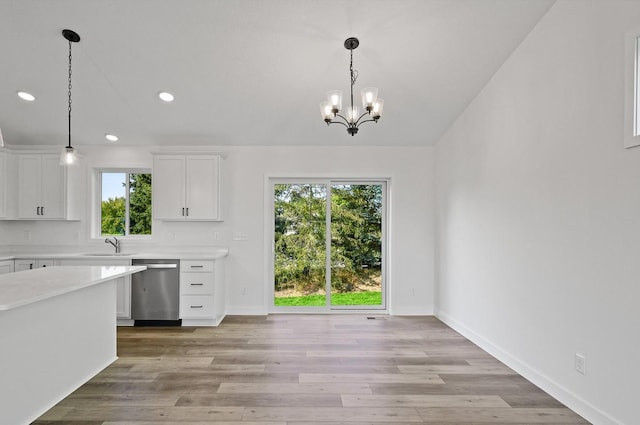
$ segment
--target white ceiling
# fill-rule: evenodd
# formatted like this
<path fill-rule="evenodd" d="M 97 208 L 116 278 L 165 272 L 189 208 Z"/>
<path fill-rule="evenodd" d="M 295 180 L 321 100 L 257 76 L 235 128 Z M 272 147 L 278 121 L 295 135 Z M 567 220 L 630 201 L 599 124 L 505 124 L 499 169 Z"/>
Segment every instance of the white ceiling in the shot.
<path fill-rule="evenodd" d="M 60 34 L 65 27 L 77 31 L 83 40 L 73 46 L 73 145 L 106 144 L 105 133 L 118 134 L 120 144 L 175 145 L 433 145 L 550 7 L 553 0 L 119 0 L 0 0 L 0 126 L 6 145 L 66 145 L 67 136 L 67 99 L 68 43 Z M 329 89 L 349 90 L 349 53 L 342 44 L 349 35 L 360 38 L 360 47 L 354 51 L 354 67 L 360 75 L 356 85 L 356 102 L 360 87 L 376 86 L 385 102 L 385 111 L 378 124 L 364 124 L 357 135 L 351 138 L 342 126 L 323 124 L 318 106 Z M 177 97 L 171 105 L 159 101 L 156 94 L 165 89 Z M 18 90 L 30 91 L 38 100 L 28 103 L 16 97 Z"/>

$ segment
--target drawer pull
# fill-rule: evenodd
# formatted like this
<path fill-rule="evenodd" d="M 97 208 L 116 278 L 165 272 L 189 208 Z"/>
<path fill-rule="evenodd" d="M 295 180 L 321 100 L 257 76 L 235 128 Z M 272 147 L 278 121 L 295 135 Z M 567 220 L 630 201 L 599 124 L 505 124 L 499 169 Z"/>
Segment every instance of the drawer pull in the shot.
<path fill-rule="evenodd" d="M 194 268 L 202 268 L 205 266 L 201 265 L 192 265 L 189 267 Z"/>
<path fill-rule="evenodd" d="M 199 305 L 195 306 L 194 305 L 190 306 L 192 309 L 196 309 L 203 308 L 203 305 Z"/>
<path fill-rule="evenodd" d="M 203 283 L 192 283 L 189 285 L 194 286 L 203 286 Z"/>

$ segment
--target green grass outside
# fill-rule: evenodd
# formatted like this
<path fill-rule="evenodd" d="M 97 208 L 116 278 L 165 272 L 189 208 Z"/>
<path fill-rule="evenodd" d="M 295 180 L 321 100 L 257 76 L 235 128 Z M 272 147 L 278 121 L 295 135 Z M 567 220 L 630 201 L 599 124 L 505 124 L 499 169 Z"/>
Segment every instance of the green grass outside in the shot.
<path fill-rule="evenodd" d="M 331 295 L 332 305 L 365 305 L 378 306 L 382 304 L 381 292 L 355 292 L 351 293 L 337 293 Z M 275 297 L 275 306 L 322 306 L 326 305 L 326 295 L 307 295 L 309 296 L 285 297 Z"/>

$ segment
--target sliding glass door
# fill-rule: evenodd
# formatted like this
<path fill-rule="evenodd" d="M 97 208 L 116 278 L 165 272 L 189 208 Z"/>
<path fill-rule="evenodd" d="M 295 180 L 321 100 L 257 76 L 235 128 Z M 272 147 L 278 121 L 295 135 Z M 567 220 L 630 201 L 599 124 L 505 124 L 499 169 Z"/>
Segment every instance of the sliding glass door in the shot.
<path fill-rule="evenodd" d="M 272 181 L 273 207 L 273 311 L 309 311 L 385 309 L 385 253 L 386 185 L 384 181 L 288 181 Z"/>

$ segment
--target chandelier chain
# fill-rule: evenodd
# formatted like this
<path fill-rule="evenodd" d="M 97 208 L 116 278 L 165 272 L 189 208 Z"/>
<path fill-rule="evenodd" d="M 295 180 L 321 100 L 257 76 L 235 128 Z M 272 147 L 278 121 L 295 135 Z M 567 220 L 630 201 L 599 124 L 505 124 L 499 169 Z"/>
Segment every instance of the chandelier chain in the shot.
<path fill-rule="evenodd" d="M 358 71 L 353 69 L 353 50 L 351 50 L 350 53 L 350 67 L 351 83 L 352 88 L 355 84 L 358 77 Z"/>
<path fill-rule="evenodd" d="M 358 71 L 353 69 L 353 49 L 350 49 L 350 75 L 351 81 L 350 94 L 351 106 L 353 110 L 353 88 L 355 84 L 358 77 Z"/>

